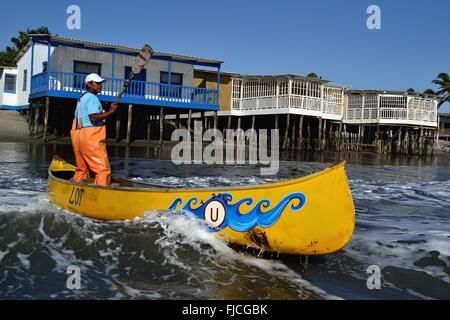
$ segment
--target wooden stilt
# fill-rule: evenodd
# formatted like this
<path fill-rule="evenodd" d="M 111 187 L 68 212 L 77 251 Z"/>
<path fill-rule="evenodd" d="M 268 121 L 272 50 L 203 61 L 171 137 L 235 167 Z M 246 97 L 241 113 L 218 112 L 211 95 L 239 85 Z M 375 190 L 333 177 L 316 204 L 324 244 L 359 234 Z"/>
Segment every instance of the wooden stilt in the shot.
<path fill-rule="evenodd" d="M 288 143 L 288 137 L 290 121 L 290 116 L 289 112 L 286 116 L 286 124 L 284 136 L 283 141 L 282 148 L 284 151 L 287 147 Z"/>
<path fill-rule="evenodd" d="M 47 141 L 48 120 L 49 118 L 49 111 L 50 97 L 47 96 L 45 99 L 45 104 L 44 119 L 44 123 L 43 140 L 45 144 Z"/>
<path fill-rule="evenodd" d="M 337 147 L 337 151 L 341 151 L 342 149 L 341 150 L 342 135 L 342 131 L 343 121 L 341 120 L 339 124 L 338 134 Z"/>
<path fill-rule="evenodd" d="M 163 141 L 163 135 L 164 115 L 164 108 L 162 107 L 160 108 L 159 123 L 159 147 L 162 147 Z"/>
<path fill-rule="evenodd" d="M 119 142 L 120 140 L 120 133 L 121 121 L 121 117 L 120 119 L 121 114 L 119 110 L 116 114 L 116 123 L 115 134 L 115 138 L 116 142 Z"/>
<path fill-rule="evenodd" d="M 214 111 L 214 115 L 213 118 L 214 116 L 213 122 L 214 120 L 214 129 L 218 129 L 218 112 L 216 111 Z"/>
<path fill-rule="evenodd" d="M 191 134 L 191 125 L 192 113 L 192 109 L 189 109 L 187 123 L 187 129 L 190 136 Z"/>
<path fill-rule="evenodd" d="M 310 150 L 311 148 L 311 134 L 310 121 L 309 119 L 307 126 L 307 147 L 306 145 L 307 150 Z"/>
<path fill-rule="evenodd" d="M 300 150 L 302 150 L 303 138 L 303 127 L 304 115 L 300 115 L 299 124 L 298 136 L 297 143 L 297 148 Z"/>
<path fill-rule="evenodd" d="M 126 143 L 128 146 L 131 142 L 131 138 L 132 122 L 132 112 L 133 106 L 131 103 L 128 107 L 128 111 L 127 126 L 127 132 Z"/>
<path fill-rule="evenodd" d="M 319 123 L 318 126 L 318 143 L 317 150 L 321 151 L 321 147 L 322 131 L 322 119 L 320 118 L 318 118 Z"/>
<path fill-rule="evenodd" d="M 200 114 L 200 119 L 202 126 L 202 136 L 203 134 L 203 133 L 206 127 L 205 116 L 203 110 Z"/>
<path fill-rule="evenodd" d="M 279 117 L 277 113 L 275 116 L 275 129 L 278 129 L 278 119 Z"/>
<path fill-rule="evenodd" d="M 38 135 L 39 119 L 41 105 L 40 101 L 39 101 L 36 106 L 35 111 L 34 117 L 33 132 L 35 139 Z"/>
<path fill-rule="evenodd" d="M 241 118 L 242 117 L 238 116 L 237 127 L 237 129 L 241 129 Z"/>
<path fill-rule="evenodd" d="M 294 115 L 293 116 L 293 128 L 292 128 L 290 144 L 289 148 L 292 150 L 295 148 L 295 137 L 297 132 L 296 129 L 296 123 Z"/>
<path fill-rule="evenodd" d="M 152 115 L 150 112 L 147 117 L 147 142 L 150 143 L 151 141 L 151 129 Z"/>
<path fill-rule="evenodd" d="M 176 118 L 175 125 L 176 129 L 179 129 L 180 127 L 180 114 L 178 111 L 176 114 Z"/>

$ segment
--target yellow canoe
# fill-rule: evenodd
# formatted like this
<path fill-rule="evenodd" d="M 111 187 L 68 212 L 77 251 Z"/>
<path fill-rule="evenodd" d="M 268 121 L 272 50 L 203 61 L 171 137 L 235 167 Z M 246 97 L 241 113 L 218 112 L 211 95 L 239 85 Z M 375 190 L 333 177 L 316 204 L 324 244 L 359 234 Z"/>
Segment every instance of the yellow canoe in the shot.
<path fill-rule="evenodd" d="M 129 180 L 113 178 L 113 186 L 103 187 L 87 183 L 80 184 L 70 181 L 76 167 L 55 156 L 49 168 L 48 190 L 51 200 L 58 206 L 91 218 L 103 220 L 127 220 L 144 216 L 144 212 L 154 210 L 168 210 L 168 214 L 175 212 L 189 212 L 199 218 L 205 220 L 209 229 L 228 242 L 280 253 L 311 255 L 328 254 L 342 249 L 351 238 L 355 224 L 354 205 L 345 172 L 345 162 L 338 164 L 312 175 L 275 183 L 227 188 L 201 189 L 179 189 L 162 186 L 134 182 Z"/>

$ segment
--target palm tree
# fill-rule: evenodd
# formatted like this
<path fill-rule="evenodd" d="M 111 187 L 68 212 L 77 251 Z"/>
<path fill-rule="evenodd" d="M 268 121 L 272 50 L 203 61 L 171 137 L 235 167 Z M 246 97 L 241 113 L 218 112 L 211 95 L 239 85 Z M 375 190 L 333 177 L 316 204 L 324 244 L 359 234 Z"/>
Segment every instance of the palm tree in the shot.
<path fill-rule="evenodd" d="M 415 93 L 416 92 L 413 88 L 409 88 L 409 90 L 408 88 L 406 92 L 411 93 Z"/>
<path fill-rule="evenodd" d="M 436 95 L 436 92 L 430 88 L 427 89 L 422 93 L 427 94 Z"/>
<path fill-rule="evenodd" d="M 13 37 L 12 36 L 11 41 L 15 46 L 18 51 L 20 51 L 29 41 L 29 35 L 32 34 L 50 34 L 50 33 L 47 27 L 42 26 L 42 27 L 35 29 L 31 29 L 29 28 L 28 27 L 26 31 L 19 31 L 19 33 L 18 37 Z"/>
<path fill-rule="evenodd" d="M 450 78 L 448 74 L 446 73 L 440 73 L 437 78 L 431 82 L 439 86 L 439 90 L 435 93 L 440 96 L 441 96 L 440 103 L 439 101 L 438 108 L 443 104 L 450 101 Z"/>
<path fill-rule="evenodd" d="M 16 37 L 12 37 L 11 40 L 13 46 L 7 46 L 5 50 L 0 51 L 0 66 L 15 66 L 15 58 L 20 50 L 29 42 L 29 35 L 32 34 L 50 34 L 50 33 L 47 27 L 41 27 L 36 29 L 31 29 L 29 28 L 25 31 L 19 31 L 19 35 Z"/>

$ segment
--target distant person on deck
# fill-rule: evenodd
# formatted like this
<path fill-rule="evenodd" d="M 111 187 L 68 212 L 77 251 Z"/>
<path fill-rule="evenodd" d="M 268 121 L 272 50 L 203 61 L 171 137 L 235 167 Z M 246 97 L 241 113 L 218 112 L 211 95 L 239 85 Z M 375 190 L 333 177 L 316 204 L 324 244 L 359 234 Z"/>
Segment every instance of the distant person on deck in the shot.
<path fill-rule="evenodd" d="M 87 92 L 83 93 L 78 101 L 72 126 L 71 135 L 72 144 L 75 155 L 77 168 L 74 175 L 73 180 L 79 182 L 91 178 L 91 172 L 95 174 L 94 184 L 105 186 L 110 185 L 111 177 L 111 171 L 106 148 L 106 133 L 105 120 L 115 113 L 119 107 L 117 103 L 112 103 L 109 111 L 105 112 L 97 96 L 102 91 L 102 85 L 105 80 L 98 75 L 93 73 L 88 75 L 85 80 L 86 84 Z"/>

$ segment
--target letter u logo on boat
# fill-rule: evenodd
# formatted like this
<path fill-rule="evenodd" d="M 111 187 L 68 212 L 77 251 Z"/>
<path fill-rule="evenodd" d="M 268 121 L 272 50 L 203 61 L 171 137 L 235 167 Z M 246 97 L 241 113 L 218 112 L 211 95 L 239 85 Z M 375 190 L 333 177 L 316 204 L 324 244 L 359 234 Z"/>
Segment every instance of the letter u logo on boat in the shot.
<path fill-rule="evenodd" d="M 204 212 L 204 218 L 210 227 L 214 228 L 218 228 L 224 222 L 226 215 L 226 210 L 224 205 L 219 201 L 215 200 L 211 200 L 205 207 Z"/>
<path fill-rule="evenodd" d="M 197 197 L 192 197 L 183 204 L 183 200 L 180 198 L 175 199 L 168 209 L 171 210 L 178 210 L 191 213 L 207 222 L 211 231 L 218 231 L 223 229 L 227 226 L 236 231 L 245 232 L 250 230 L 257 226 L 266 228 L 271 226 L 276 223 L 286 207 L 290 204 L 291 211 L 298 211 L 303 208 L 306 203 L 306 197 L 304 193 L 296 192 L 287 195 L 274 206 L 271 209 L 271 203 L 269 199 L 262 199 L 249 210 L 244 210 L 245 214 L 240 212 L 241 205 L 251 207 L 255 201 L 250 197 L 241 199 L 234 203 L 232 194 L 226 193 L 214 195 L 206 201 L 198 206 L 199 201 Z"/>

